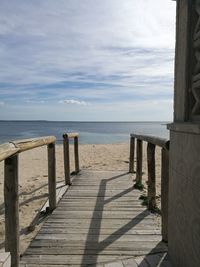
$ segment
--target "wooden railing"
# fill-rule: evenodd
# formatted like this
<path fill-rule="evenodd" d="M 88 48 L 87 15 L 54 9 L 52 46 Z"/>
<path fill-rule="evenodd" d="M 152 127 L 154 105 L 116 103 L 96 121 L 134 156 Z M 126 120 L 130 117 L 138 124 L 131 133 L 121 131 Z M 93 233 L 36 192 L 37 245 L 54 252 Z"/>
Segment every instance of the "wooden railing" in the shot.
<path fill-rule="evenodd" d="M 46 137 L 37 138 L 31 139 L 19 140 L 0 145 L 0 161 L 4 161 L 4 191 L 5 213 L 5 251 L 10 252 L 11 254 L 11 266 L 15 267 L 19 266 L 19 196 L 18 189 L 19 185 L 18 168 L 18 154 L 27 150 L 42 146 L 47 145 L 48 149 L 48 179 L 49 201 L 49 210 L 51 211 L 55 209 L 56 205 L 56 172 L 55 149 L 55 144 L 56 138 L 53 136 L 48 136 Z"/>
<path fill-rule="evenodd" d="M 64 161 L 64 166 L 65 180 L 65 184 L 67 185 L 71 185 L 71 181 L 70 164 L 70 156 L 69 145 L 69 141 L 70 139 L 74 139 L 74 150 L 75 168 L 75 174 L 76 174 L 80 171 L 79 166 L 79 157 L 78 144 L 78 140 L 79 134 L 77 133 L 64 133 L 63 136 L 63 143 Z"/>
<path fill-rule="evenodd" d="M 11 253 L 11 267 L 19 267 L 19 199 L 18 187 L 19 183 L 18 170 L 18 154 L 24 151 L 47 145 L 48 151 L 48 180 L 49 202 L 49 212 L 53 211 L 56 207 L 56 167 L 55 144 L 56 138 L 53 136 L 49 136 L 45 137 L 41 137 L 32 139 L 19 140 L 10 142 L 0 145 L 0 161 L 4 161 L 5 165 L 4 170 L 4 191 L 5 213 L 5 250 Z M 78 133 L 72 133 L 68 134 L 64 134 L 63 137 L 64 150 L 65 182 L 66 186 L 71 184 L 70 173 L 69 140 L 69 138 L 74 138 L 75 167 L 75 173 L 79 172 L 78 138 Z"/>
<path fill-rule="evenodd" d="M 142 188 L 142 173 L 143 151 L 143 141 L 147 142 L 147 159 L 148 175 L 147 200 L 148 210 L 153 211 L 157 208 L 156 201 L 156 180 L 155 157 L 155 147 L 158 146 L 162 148 L 161 155 L 161 204 L 162 226 L 162 236 L 163 240 L 167 242 L 168 238 L 167 239 L 168 227 L 168 195 L 169 173 L 169 144 L 170 146 L 169 140 L 164 139 L 152 136 L 144 135 L 130 134 L 130 155 L 129 172 L 134 173 L 135 144 L 135 139 L 136 141 L 136 181 L 135 188 Z"/>

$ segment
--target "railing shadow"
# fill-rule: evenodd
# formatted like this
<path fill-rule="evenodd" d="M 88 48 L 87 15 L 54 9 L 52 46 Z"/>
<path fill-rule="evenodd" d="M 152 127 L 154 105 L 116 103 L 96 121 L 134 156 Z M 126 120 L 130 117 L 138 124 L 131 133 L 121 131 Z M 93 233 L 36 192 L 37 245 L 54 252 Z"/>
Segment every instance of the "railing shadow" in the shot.
<path fill-rule="evenodd" d="M 153 264 L 153 266 L 168 267 L 172 267 L 172 264 L 166 248 L 166 251 L 164 251 L 160 249 L 161 245 L 163 245 L 163 241 L 160 241 L 149 253 L 144 256 L 146 257 L 140 256 L 141 260 L 137 261 L 137 259 L 136 259 L 138 266 L 139 267 L 148 266 L 152 266 L 152 262 Z"/>
<path fill-rule="evenodd" d="M 87 239 L 82 260 L 81 266 L 87 265 L 88 260 L 90 256 L 88 252 L 95 249 L 95 253 L 92 253 L 94 261 L 93 264 L 97 264 L 98 255 L 107 247 L 117 240 L 147 217 L 150 213 L 145 210 L 136 216 L 127 223 L 118 229 L 117 230 L 113 229 L 113 233 L 107 237 L 103 241 L 99 241 L 100 234 L 101 230 L 101 225 L 103 217 L 104 206 L 109 203 L 127 194 L 135 189 L 133 187 L 126 189 L 119 193 L 114 196 L 110 197 L 109 199 L 105 199 L 106 187 L 109 182 L 117 179 L 127 174 L 128 173 L 124 173 L 124 174 L 101 180 L 98 193 L 97 195 L 96 202 L 88 233 L 87 235 Z M 97 219 L 95 216 L 95 212 L 97 209 L 100 214 Z M 92 236 L 92 243 L 91 240 L 91 234 Z"/>

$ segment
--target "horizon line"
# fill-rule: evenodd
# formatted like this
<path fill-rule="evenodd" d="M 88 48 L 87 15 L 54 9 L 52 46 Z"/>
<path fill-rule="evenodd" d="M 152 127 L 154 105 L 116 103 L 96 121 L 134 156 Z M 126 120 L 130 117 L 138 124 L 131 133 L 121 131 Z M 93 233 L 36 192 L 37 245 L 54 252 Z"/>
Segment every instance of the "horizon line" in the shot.
<path fill-rule="evenodd" d="M 121 123 L 125 123 L 142 122 L 173 122 L 169 120 L 154 120 L 156 121 L 146 120 L 130 121 L 105 121 L 101 120 L 93 121 L 83 121 L 73 120 L 75 121 L 71 120 L 70 121 L 56 120 L 30 120 L 16 119 L 18 120 L 12 119 L 7 119 L 9 120 L 4 119 L 0 119 L 0 122 L 6 121 L 21 122 L 70 122 L 87 123 L 98 123 L 96 122 L 103 123 L 108 123 L 112 122 Z"/>

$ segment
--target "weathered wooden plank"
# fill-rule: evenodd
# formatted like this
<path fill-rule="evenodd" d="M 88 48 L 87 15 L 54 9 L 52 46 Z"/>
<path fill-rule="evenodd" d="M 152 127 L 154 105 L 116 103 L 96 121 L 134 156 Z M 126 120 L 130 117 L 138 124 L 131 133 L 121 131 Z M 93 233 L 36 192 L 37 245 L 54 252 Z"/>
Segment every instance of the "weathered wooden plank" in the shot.
<path fill-rule="evenodd" d="M 109 183 L 109 184 L 114 183 L 112 184 L 117 183 L 122 183 L 123 179 L 128 182 L 132 180 L 132 175 L 128 173 L 123 173 L 123 175 L 114 177 L 112 177 L 112 173 L 110 176 L 105 176 L 104 178 L 103 174 L 101 178 L 100 175 L 97 175 L 85 177 L 82 178 L 80 175 L 76 177 L 77 181 L 77 182 L 81 182 L 81 181 L 85 183 L 88 183 L 90 181 L 95 183 L 96 182 L 101 182 L 103 180 Z"/>
<path fill-rule="evenodd" d="M 77 192 L 83 193 L 86 192 L 114 192 L 116 193 L 125 192 L 129 190 L 130 192 L 134 192 L 134 194 L 138 195 L 142 193 L 140 192 L 139 192 L 132 187 L 132 186 L 127 188 L 127 187 L 123 189 L 121 189 L 116 186 L 116 188 L 113 186 L 108 187 L 106 186 L 102 186 L 102 189 L 101 187 L 97 188 L 96 186 L 91 188 L 88 188 L 89 186 L 86 188 L 85 186 L 84 188 L 78 187 L 71 187 L 73 188 L 69 191 L 74 193 Z"/>
<path fill-rule="evenodd" d="M 162 221 L 162 228 L 161 226 L 162 231 L 162 235 L 163 241 L 167 242 L 168 240 L 168 204 L 169 186 L 169 151 L 164 149 L 162 149 L 162 159 L 161 178 L 161 209 L 162 217 L 161 215 Z"/>
<path fill-rule="evenodd" d="M 134 162 L 135 146 L 135 139 L 134 137 L 130 137 L 130 150 L 129 165 L 129 171 L 130 173 L 134 173 Z"/>
<path fill-rule="evenodd" d="M 70 210 L 74 210 L 72 209 L 75 208 L 75 210 L 96 210 L 94 211 L 101 210 L 112 210 L 115 208 L 117 208 L 118 212 L 119 210 L 124 211 L 128 210 L 133 211 L 142 211 L 146 210 L 146 208 L 145 206 L 141 206 L 141 203 L 137 203 L 137 202 L 131 204 L 127 203 L 117 203 L 111 204 L 113 203 L 109 203 L 106 205 L 102 205 L 100 204 L 96 205 L 96 203 L 92 203 L 86 202 L 88 203 L 76 202 L 64 202 L 66 203 L 62 203 L 56 210 L 58 211 L 63 210 L 63 207 L 66 211 Z"/>
<path fill-rule="evenodd" d="M 82 255 L 62 255 L 62 258 L 61 255 L 29 255 L 31 256 L 26 256 L 26 262 L 36 264 L 34 263 L 49 264 L 58 264 L 56 265 L 65 264 L 73 264 L 82 265 Z M 102 255 L 98 256 L 94 255 L 88 255 L 86 259 L 86 256 L 84 260 L 84 265 L 87 264 L 94 264 L 100 262 L 100 263 L 104 261 L 110 260 L 116 260 L 122 257 L 117 256 L 105 255 L 107 256 Z"/>
<path fill-rule="evenodd" d="M 88 205 L 85 207 L 79 205 L 79 206 L 74 205 L 69 206 L 65 205 L 66 206 L 62 205 L 62 207 L 57 211 L 62 211 L 62 209 L 65 209 L 65 211 L 75 211 L 73 212 L 82 211 L 94 211 L 94 207 L 95 209 L 95 211 L 108 211 L 112 209 L 116 208 L 116 206 L 112 206 L 106 207 L 105 208 L 100 206 L 99 207 L 89 206 Z M 120 209 L 120 207 L 117 209 L 119 213 L 124 211 L 129 212 L 131 213 L 132 211 L 134 215 L 134 211 L 138 212 L 142 212 L 145 211 L 145 208 L 142 209 L 138 207 L 139 208 L 124 207 L 123 205 Z"/>
<path fill-rule="evenodd" d="M 65 183 L 67 185 L 71 185 L 71 181 L 70 168 L 70 160 L 69 145 L 69 141 L 68 136 L 64 134 L 63 137 L 63 149 L 64 163 L 64 167 Z"/>
<path fill-rule="evenodd" d="M 4 190 L 5 212 L 5 251 L 11 253 L 11 266 L 14 267 L 18 267 L 19 263 L 19 198 L 18 189 L 19 185 L 18 176 L 18 155 L 15 155 L 5 160 L 4 171 Z"/>
<path fill-rule="evenodd" d="M 54 233 L 58 234 L 62 233 L 65 234 L 72 234 L 72 233 L 76 235 L 77 233 L 78 235 L 81 233 L 88 233 L 88 229 L 90 228 L 74 228 L 63 228 L 58 226 L 53 228 L 43 226 L 39 233 L 44 233 L 42 234 L 49 233 Z M 124 233 L 124 229 L 118 229 L 117 234 L 129 235 L 133 235 L 138 234 L 138 235 L 143 234 L 143 235 L 147 234 L 156 235 L 161 235 L 161 231 L 160 230 L 148 229 L 138 229 L 138 230 L 133 228 L 128 230 Z M 100 235 L 111 234 L 115 235 L 115 231 L 114 233 L 111 227 L 111 229 L 107 228 L 103 229 L 92 229 L 90 230 L 90 234 L 96 234 L 98 233 Z"/>
<path fill-rule="evenodd" d="M 137 159 L 136 174 L 136 183 L 141 183 L 142 181 L 142 170 L 143 154 L 143 142 L 141 140 L 137 139 Z"/>
<path fill-rule="evenodd" d="M 131 201 L 138 201 L 138 203 L 141 203 L 141 200 L 139 199 L 141 195 L 137 196 L 132 196 L 131 194 L 123 196 L 125 195 L 121 195 L 123 194 L 117 195 L 114 194 L 110 195 L 102 195 L 104 194 L 97 195 L 91 193 L 91 195 L 86 195 L 88 194 L 83 195 L 79 194 L 76 196 L 75 194 L 71 194 L 66 197 L 63 198 L 63 202 L 66 201 L 76 201 L 77 198 L 80 201 L 84 200 L 93 201 L 97 201 L 97 199 L 99 204 L 99 201 L 104 202 L 102 201 L 106 202 L 103 204 L 106 204 L 112 202 L 127 202 L 131 203 Z"/>
<path fill-rule="evenodd" d="M 37 248 L 33 247 L 35 248 L 31 248 L 26 252 L 25 257 L 29 255 L 50 255 L 54 254 L 59 255 L 86 255 L 84 254 L 91 255 L 119 255 L 120 248 L 116 249 L 108 250 L 107 249 L 100 251 L 102 250 L 95 250 L 89 249 L 85 250 L 84 248 L 80 249 L 67 247 L 49 247 Z M 139 250 L 139 248 L 130 250 L 121 250 L 121 251 L 120 255 L 125 256 L 129 256 L 136 255 L 134 256 L 144 255 L 148 253 L 148 252 L 153 253 L 167 252 L 166 251 L 166 246 L 165 248 L 161 248 L 159 249 L 150 247 L 142 250 Z"/>
<path fill-rule="evenodd" d="M 135 134 L 131 134 L 130 136 L 146 142 L 155 145 L 168 149 L 169 149 L 169 140 L 167 139 L 161 138 L 156 136 L 142 135 Z"/>
<path fill-rule="evenodd" d="M 38 267 L 38 264 L 22 264 L 21 262 L 20 267 Z M 65 266 L 70 267 L 76 267 L 81 265 L 71 264 L 66 264 L 62 265 L 64 264 L 59 264 L 59 265 L 59 267 L 67 267 Z M 47 264 L 49 265 L 45 264 L 39 264 L 40 267 L 57 267 L 58 265 L 54 264 L 53 265 L 51 264 Z M 93 267 L 104 267 L 104 265 L 102 264 L 91 264 L 88 266 Z"/>
<path fill-rule="evenodd" d="M 56 164 L 55 147 L 55 143 L 50 143 L 52 144 L 48 144 L 48 180 L 49 198 L 49 207 L 50 211 L 53 211 L 56 207 Z"/>
<path fill-rule="evenodd" d="M 89 249 L 94 250 L 122 250 L 126 250 L 133 251 L 150 249 L 154 248 L 161 249 L 167 249 L 167 247 L 165 243 L 156 241 L 149 241 L 147 240 L 146 242 L 140 241 L 133 241 L 135 240 L 120 242 L 122 241 L 108 242 L 104 242 L 98 243 L 100 242 L 75 241 L 71 241 L 70 243 L 66 240 L 44 240 L 46 239 L 40 240 L 36 240 L 35 238 L 31 244 L 30 248 L 39 247 L 37 248 L 50 247 L 54 248 L 67 247 L 73 249 L 71 248 L 85 249 L 85 244 L 89 245 Z M 107 244 L 106 246 L 104 245 Z"/>
<path fill-rule="evenodd" d="M 80 171 L 79 166 L 79 156 L 78 141 L 78 136 L 75 136 L 74 139 L 74 152 L 75 166 L 75 172 L 78 173 Z"/>
<path fill-rule="evenodd" d="M 122 224 L 113 224 L 103 223 L 103 221 L 100 228 L 98 224 L 92 224 L 91 227 L 89 221 L 87 224 L 85 221 L 82 223 L 75 223 L 74 219 L 72 222 L 64 222 L 61 220 L 55 220 L 55 222 L 46 222 L 45 225 L 46 227 L 57 228 L 57 227 L 64 228 L 79 229 L 85 229 L 90 230 L 94 229 L 97 230 L 98 228 L 99 232 L 101 229 L 110 229 L 118 231 L 121 227 L 124 231 L 128 231 L 130 228 L 130 226 L 123 225 L 125 226 L 123 227 L 122 228 Z M 151 220 L 152 221 L 148 220 L 150 221 L 143 223 L 139 223 L 133 226 L 135 230 L 142 229 L 140 230 L 147 229 L 151 229 L 156 230 L 160 229 L 158 225 L 155 225 L 155 221 Z"/>
<path fill-rule="evenodd" d="M 124 266 L 121 260 L 120 261 L 109 263 L 107 263 L 103 266 L 106 267 L 124 267 Z"/>
<path fill-rule="evenodd" d="M 18 152 L 21 152 L 32 149 L 38 147 L 50 144 L 55 142 L 56 141 L 56 137 L 54 136 L 45 136 L 43 137 L 33 138 L 20 140 L 16 140 L 11 142 L 12 143 L 16 146 L 15 147 L 19 148 L 21 150 Z"/>
<path fill-rule="evenodd" d="M 97 188 L 100 184 L 101 183 L 97 184 L 94 184 L 92 185 L 88 183 L 89 184 L 77 183 L 73 182 L 72 192 L 74 189 L 74 191 L 79 190 L 79 191 L 84 190 L 94 190 L 92 189 L 96 190 Z M 116 184 L 112 183 L 114 184 L 107 184 L 106 186 L 106 190 L 113 190 L 122 191 L 127 189 L 127 184 L 121 183 Z"/>
<path fill-rule="evenodd" d="M 130 205 L 134 206 L 135 205 L 139 205 L 142 207 L 141 205 L 142 201 L 138 198 L 140 197 L 134 198 L 122 198 L 124 199 L 118 198 L 114 198 L 110 200 L 112 201 L 107 201 L 105 204 L 105 200 L 102 196 L 102 198 L 98 197 L 93 198 L 89 197 L 79 198 L 81 197 L 75 198 L 77 197 L 73 197 L 69 198 L 62 198 L 61 204 L 64 205 L 71 204 L 69 203 L 73 204 L 73 203 L 78 205 L 82 203 L 90 204 L 94 206 L 104 206 L 104 207 L 108 206 L 123 205 Z M 98 199 L 98 203 L 97 201 Z"/>
<path fill-rule="evenodd" d="M 147 156 L 148 174 L 148 209 L 150 210 L 154 210 L 156 207 L 156 181 L 155 164 L 155 145 L 150 143 L 148 143 L 147 148 Z"/>
<path fill-rule="evenodd" d="M 108 226 L 113 224 L 114 225 L 120 225 L 125 227 L 126 223 L 128 225 L 134 225 L 139 223 L 145 225 L 150 223 L 155 224 L 155 219 L 152 217 L 147 216 L 143 222 L 141 222 L 142 218 L 135 218 L 131 220 L 129 219 L 123 218 L 117 219 L 113 219 L 108 218 L 103 220 L 102 219 L 101 226 L 109 225 Z M 80 220 L 75 219 L 71 218 L 60 218 L 52 215 L 47 221 L 49 223 L 58 223 L 73 224 L 77 225 L 91 223 L 91 218 L 81 218 L 80 216 Z M 99 218 L 94 218 L 92 222 L 94 226 L 99 224 Z"/>
<path fill-rule="evenodd" d="M 53 254 L 60 255 L 102 255 L 107 256 L 105 255 L 130 256 L 134 255 L 137 256 L 144 255 L 150 253 L 155 253 L 166 252 L 166 248 L 161 249 L 153 248 L 154 247 L 147 248 L 143 250 L 138 250 L 140 249 L 134 250 L 121 250 L 121 252 L 120 253 L 120 248 L 117 250 L 105 250 L 99 251 L 98 249 L 96 250 L 86 250 L 83 248 L 82 250 L 75 248 L 76 249 L 72 248 L 73 249 L 66 247 L 68 248 L 58 247 L 52 247 L 50 248 L 46 247 L 41 249 L 39 248 L 35 248 L 28 250 L 26 254 L 24 255 L 51 255 Z"/>
<path fill-rule="evenodd" d="M 90 204 L 92 199 L 92 203 L 99 204 L 101 205 L 101 202 L 105 204 L 103 205 L 106 205 L 113 204 L 111 205 L 123 203 L 133 204 L 131 203 L 137 204 L 135 203 L 141 204 L 142 201 L 140 200 L 138 196 L 136 197 L 132 197 L 126 198 L 118 197 L 111 199 L 111 201 L 104 203 L 105 198 L 103 197 L 84 197 L 78 196 L 80 197 L 71 196 L 70 198 L 66 197 L 63 197 L 61 203 L 68 203 L 72 202 L 73 203 L 77 202 L 77 203 L 81 202 L 83 203 L 82 199 L 83 201 L 84 199 L 84 203 L 86 202 L 90 202 Z M 95 201 L 98 200 L 98 202 Z M 108 197 L 107 199 L 109 199 Z"/>
<path fill-rule="evenodd" d="M 94 210 L 90 211 L 85 211 L 79 210 L 79 212 L 77 215 L 77 211 L 57 210 L 53 213 L 52 217 L 53 216 L 60 216 L 64 215 L 64 217 L 72 218 L 74 216 L 78 216 L 82 218 L 85 216 L 91 217 L 95 218 L 95 217 L 99 218 L 100 217 L 104 218 L 103 217 L 107 218 L 107 216 L 108 216 L 114 219 L 119 217 L 119 219 L 121 219 L 123 215 L 123 218 L 131 218 L 131 219 L 135 216 L 137 216 L 139 218 L 144 218 L 144 216 L 152 215 L 151 214 L 148 210 L 144 210 L 142 213 L 141 210 L 137 211 L 118 211 L 120 210 L 114 211 L 98 211 Z"/>
<path fill-rule="evenodd" d="M 87 240 L 87 242 L 92 241 L 101 242 L 107 239 L 110 241 L 115 241 L 117 238 L 118 242 L 120 241 L 133 241 L 131 240 L 138 241 L 158 241 L 162 238 L 158 235 L 151 235 L 147 234 L 143 235 L 144 234 L 122 235 L 118 234 L 108 235 L 110 234 L 106 235 L 100 234 L 102 235 L 95 234 L 97 235 L 91 235 L 87 233 L 86 234 L 82 234 L 76 235 L 72 234 L 62 235 L 64 234 L 50 233 L 46 234 L 44 233 L 40 233 L 35 237 L 36 241 L 37 239 L 42 240 L 42 239 L 51 240 L 55 239 L 56 240 L 68 240 L 69 242 L 74 241 L 83 241 Z"/>
<path fill-rule="evenodd" d="M 160 230 L 156 217 L 141 206 L 141 201 L 139 200 L 140 192 L 132 189 L 132 179 L 129 179 L 131 175 L 111 172 L 107 173 L 103 172 L 96 173 L 92 172 L 88 176 L 81 171 L 81 175 L 74 179 L 75 186 L 69 187 L 68 191 L 60 202 L 57 209 L 49 217 L 22 259 L 22 263 L 26 263 L 28 266 L 66 266 L 83 266 L 89 264 L 93 266 L 100 264 L 116 261 L 122 262 L 122 260 L 133 255 L 141 255 L 163 251 L 166 251 L 166 245 L 160 242 L 161 239 Z"/>
<path fill-rule="evenodd" d="M 76 137 L 79 137 L 79 134 L 76 132 L 73 132 L 69 133 L 65 133 L 62 135 L 67 135 L 67 137 L 72 139 Z"/>
<path fill-rule="evenodd" d="M 69 207 L 74 205 L 76 208 L 76 206 L 81 208 L 82 207 L 84 202 L 86 207 L 103 208 L 108 208 L 113 209 L 118 207 L 120 208 L 125 207 L 129 207 L 130 209 L 132 206 L 134 211 L 134 208 L 140 209 L 141 206 L 141 211 L 146 207 L 144 206 L 142 206 L 142 202 L 137 200 L 138 199 L 130 201 L 128 200 L 121 201 L 107 202 L 106 204 L 103 202 L 97 202 L 95 201 L 91 203 L 91 201 L 90 202 L 88 201 L 92 199 L 86 200 L 88 199 L 84 199 L 78 200 L 77 198 L 77 201 L 71 201 L 73 200 L 66 201 L 62 201 L 60 208 L 65 207 Z M 82 200 L 84 201 L 81 201 Z"/>
<path fill-rule="evenodd" d="M 105 190 L 94 191 L 90 190 L 92 191 L 78 191 L 77 189 L 77 192 L 73 191 L 70 191 L 68 195 L 68 198 L 73 197 L 77 198 L 80 197 L 100 197 L 113 197 L 117 199 L 118 198 L 122 199 L 126 197 L 128 197 L 133 199 L 137 199 L 141 196 L 141 192 L 139 195 L 137 192 L 137 194 L 133 196 L 133 193 L 131 189 L 128 190 L 124 192 L 124 191 Z"/>
<path fill-rule="evenodd" d="M 44 224 L 48 227 L 53 228 L 61 227 L 59 228 L 70 228 L 74 230 L 72 231 L 79 231 L 80 229 L 89 230 L 92 232 L 93 230 L 101 232 L 100 231 L 103 229 L 110 229 L 113 231 L 119 231 L 120 233 L 120 228 L 124 229 L 123 230 L 123 231 L 127 231 L 131 228 L 127 227 L 121 227 L 121 225 L 111 225 L 103 224 L 100 229 L 98 225 L 95 225 L 91 227 L 90 226 L 89 224 L 83 225 L 85 224 L 77 224 L 73 225 L 73 223 L 69 224 L 58 221 L 53 224 L 51 223 Z M 155 230 L 159 230 L 159 226 L 155 226 L 155 224 L 152 220 L 152 222 L 143 224 L 138 224 L 135 226 L 134 227 L 135 230 L 151 229 Z"/>
<path fill-rule="evenodd" d="M 92 214 L 85 214 L 83 212 L 81 217 L 75 212 L 72 214 L 73 213 L 62 212 L 64 213 L 55 214 L 50 218 L 55 219 L 62 219 L 60 220 L 67 218 L 76 220 L 77 219 L 91 219 L 96 220 L 94 219 L 103 220 L 111 219 L 117 221 L 115 220 L 119 220 L 120 221 L 123 216 L 123 219 L 128 219 L 131 221 L 133 217 L 137 216 L 137 219 L 140 220 L 144 219 L 143 215 L 141 215 L 137 213 L 132 213 L 124 214 L 126 213 L 112 214 L 103 214 L 103 215 L 96 213 L 94 215 Z M 80 212 L 79 212 L 80 214 L 82 213 Z M 100 212 L 101 214 L 101 211 Z"/>
<path fill-rule="evenodd" d="M 1 145 L 0 146 L 0 161 L 2 161 L 11 156 L 17 153 L 20 149 L 15 147 L 15 145 L 11 143 L 5 143 Z"/>
<path fill-rule="evenodd" d="M 112 261 L 120 259 L 126 258 L 126 256 L 110 255 L 88 255 L 85 257 L 84 258 L 84 264 L 82 255 L 26 255 L 25 258 L 27 263 L 31 263 L 36 264 L 34 263 L 49 264 L 58 264 L 56 265 L 65 264 L 76 264 L 80 265 L 93 264 L 105 262 Z M 23 260 L 22 258 L 22 262 L 23 264 Z"/>
<path fill-rule="evenodd" d="M 123 266 L 124 267 L 138 267 L 137 263 L 136 262 L 133 258 L 129 258 L 129 259 L 122 260 Z"/>

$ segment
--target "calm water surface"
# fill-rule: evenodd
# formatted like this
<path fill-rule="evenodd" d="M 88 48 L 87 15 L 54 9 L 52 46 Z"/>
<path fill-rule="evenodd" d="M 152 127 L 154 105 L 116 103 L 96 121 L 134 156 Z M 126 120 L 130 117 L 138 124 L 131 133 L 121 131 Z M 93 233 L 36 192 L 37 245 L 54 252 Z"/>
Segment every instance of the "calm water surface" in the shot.
<path fill-rule="evenodd" d="M 58 140 L 61 140 L 63 132 L 78 132 L 80 135 L 80 143 L 85 144 L 104 144 L 108 143 L 129 142 L 129 133 L 146 134 L 154 135 L 165 138 L 169 138 L 169 133 L 166 127 L 167 122 L 65 122 L 43 121 L 0 121 L 0 143 L 18 139 L 30 138 L 49 135 L 53 135 L 57 137 Z"/>

